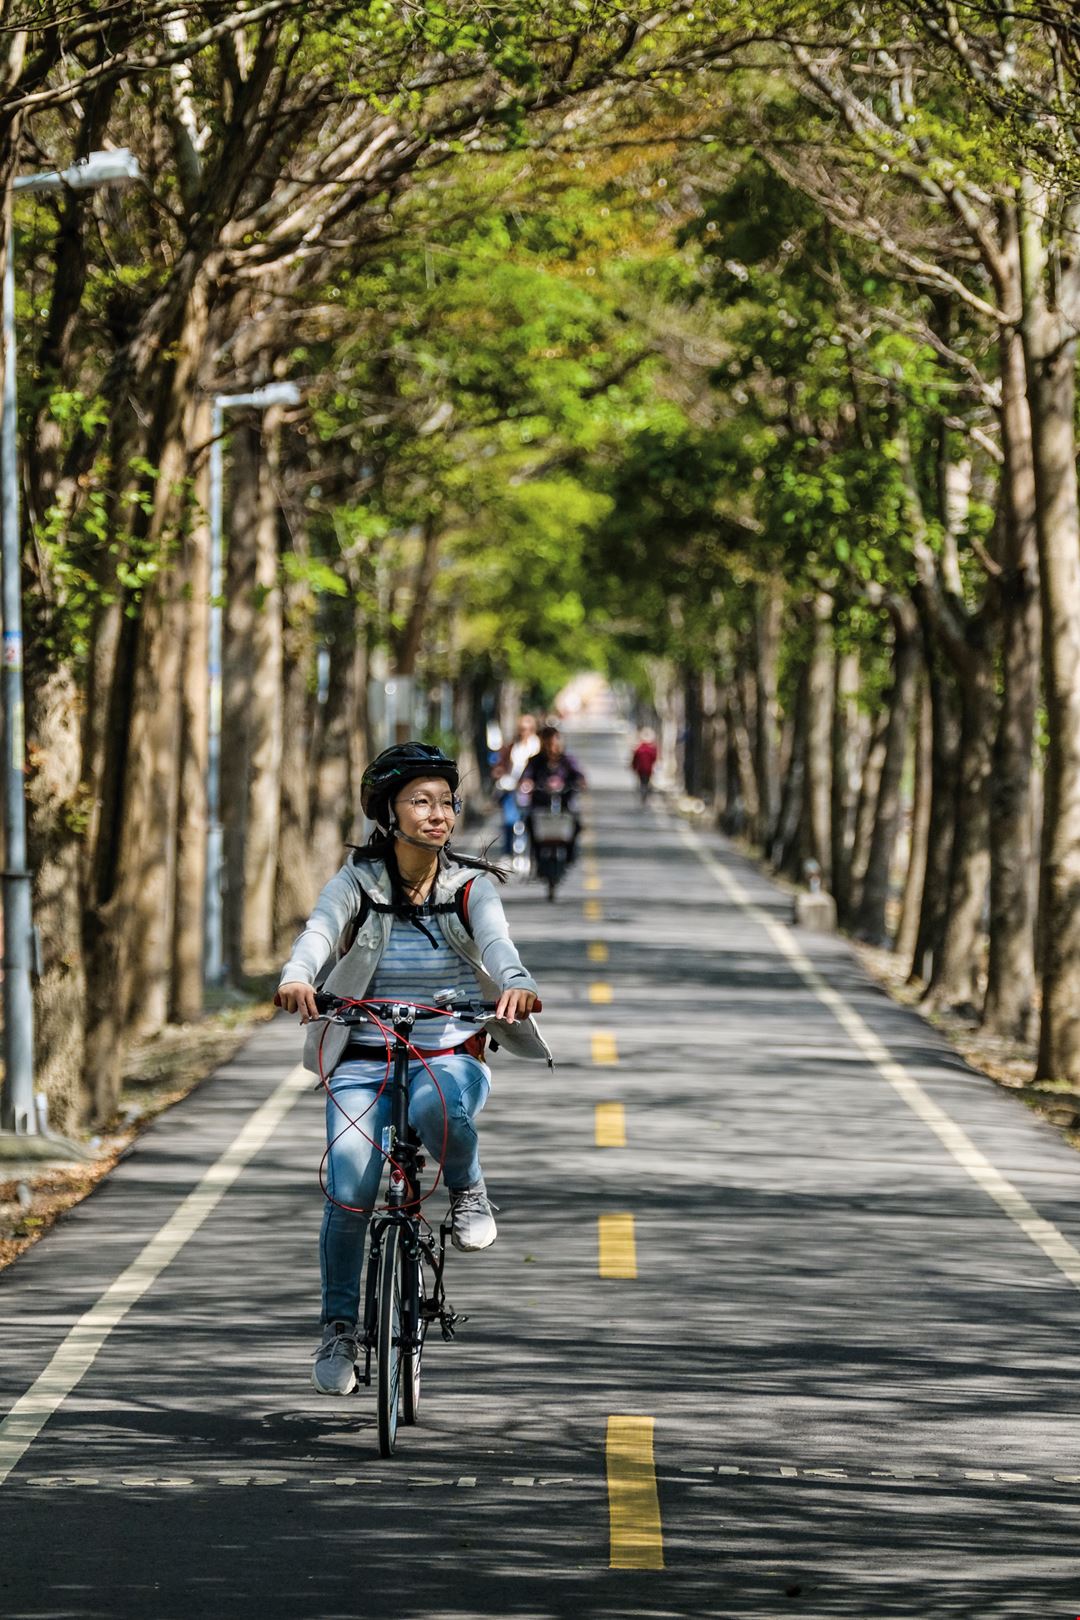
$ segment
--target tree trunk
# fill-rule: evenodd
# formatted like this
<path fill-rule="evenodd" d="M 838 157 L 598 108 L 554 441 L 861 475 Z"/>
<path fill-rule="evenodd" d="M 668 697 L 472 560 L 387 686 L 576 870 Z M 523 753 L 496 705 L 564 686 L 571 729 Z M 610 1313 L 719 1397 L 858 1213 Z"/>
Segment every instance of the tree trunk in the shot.
<path fill-rule="evenodd" d="M 223 830 L 223 871 L 222 926 L 225 975 L 231 983 L 240 983 L 244 972 L 244 896 L 251 759 L 251 716 L 253 705 L 255 622 L 258 607 L 253 593 L 255 533 L 258 525 L 258 448 L 255 430 L 244 420 L 235 421 L 229 440 L 225 500 L 225 587 L 221 741 L 221 815 Z"/>
<path fill-rule="evenodd" d="M 81 780 L 80 696 L 70 671 L 58 668 L 39 680 L 27 680 L 27 752 L 32 766 L 27 780 L 29 865 L 33 875 L 33 916 L 41 944 L 42 971 L 34 986 L 35 1088 L 46 1093 L 50 1123 L 66 1131 L 81 1123 L 86 999 L 86 976 L 82 946 L 83 858 L 80 834 L 87 807 Z"/>
<path fill-rule="evenodd" d="M 488 716 L 485 707 L 485 694 L 491 683 L 490 671 L 481 665 L 460 674 L 454 685 L 454 728 L 458 741 L 458 760 L 462 783 L 472 787 L 465 800 L 467 822 L 474 827 L 482 823 L 489 806 L 485 785 L 489 778 L 486 732 Z"/>
<path fill-rule="evenodd" d="M 146 1038 L 161 1029 L 169 1015 L 176 864 L 177 809 L 179 796 L 181 654 L 186 606 L 176 568 L 161 577 L 161 586 L 143 598 L 140 616 L 140 648 L 137 662 L 125 785 L 120 871 L 124 892 L 122 928 L 130 935 L 131 980 L 120 1026 L 134 1039 Z"/>
<path fill-rule="evenodd" d="M 730 786 L 728 760 L 731 743 L 729 719 L 730 690 L 720 673 L 715 673 L 713 680 L 715 695 L 715 711 L 712 738 L 713 759 L 712 774 L 715 785 L 714 800 L 714 820 L 717 827 L 723 829 L 727 818 Z"/>
<path fill-rule="evenodd" d="M 189 445 L 193 442 L 195 417 L 202 408 L 195 388 L 206 345 L 209 312 L 200 286 L 186 300 L 173 369 L 161 396 L 149 440 L 157 448 L 157 467 L 146 540 L 162 559 L 161 570 L 146 588 L 140 604 L 139 635 L 121 815 L 121 841 L 118 876 L 122 899 L 114 920 L 130 941 L 118 952 L 118 963 L 128 965 L 130 980 L 112 992 L 122 1014 L 114 1023 L 114 1045 L 122 1053 L 125 1036 L 147 1037 L 165 1024 L 170 1009 L 181 744 L 181 653 L 188 610 L 183 574 L 177 559 L 192 518 L 188 485 Z M 116 1066 L 113 1083 L 118 1091 L 120 1068 Z"/>
<path fill-rule="evenodd" d="M 949 878 L 958 789 L 959 729 L 955 682 L 951 669 L 945 668 L 929 615 L 920 613 L 931 715 L 931 801 L 926 866 L 918 924 L 908 981 L 928 983 L 942 948 L 947 910 Z"/>
<path fill-rule="evenodd" d="M 734 783 L 729 783 L 729 819 L 724 828 L 731 836 L 740 836 L 750 828 L 758 824 L 759 812 L 758 787 L 749 730 L 742 702 L 746 685 L 740 682 L 731 693 L 729 707 L 725 717 L 732 744 L 731 761 L 735 771 Z"/>
<path fill-rule="evenodd" d="M 808 724 L 808 694 L 806 678 L 799 678 L 794 696 L 790 761 L 782 786 L 776 836 L 772 854 L 772 863 L 776 869 L 795 879 L 800 878 L 805 852 L 801 842 L 804 820 L 806 740 Z"/>
<path fill-rule="evenodd" d="M 1002 605 L 1001 703 L 994 746 L 991 803 L 990 947 L 983 1023 L 995 1033 L 1023 1038 L 1031 1035 L 1034 989 L 1034 916 L 1030 893 L 1033 859 L 1031 802 L 1034 738 L 1039 695 L 1040 620 L 1034 474 L 1029 412 L 1024 391 L 1023 354 L 1019 334 L 1012 330 L 1002 337 L 1002 419 L 1005 460 L 1002 477 L 1006 543 L 1001 583 Z"/>
<path fill-rule="evenodd" d="M 989 877 L 989 809 L 993 740 L 996 723 L 993 660 L 982 656 L 959 682 L 961 713 L 956 811 L 948 888 L 947 910 L 941 948 L 925 996 L 932 1005 L 951 1007 L 973 1016 L 978 1006 L 979 949 Z"/>
<path fill-rule="evenodd" d="M 357 671 L 354 644 L 354 606 L 347 600 L 332 598 L 326 605 L 323 631 L 329 654 L 328 677 L 312 777 L 310 821 L 312 870 L 315 883 L 320 887 L 342 864 L 343 842 L 353 830 L 350 773 L 351 736 L 355 712 L 355 682 Z"/>
<path fill-rule="evenodd" d="M 776 828 L 780 801 L 780 776 L 778 752 L 779 724 L 777 693 L 777 676 L 782 627 L 783 597 L 780 582 L 770 581 L 759 593 L 758 611 L 755 617 L 754 668 L 756 687 L 754 753 L 758 806 L 753 832 L 754 840 L 763 851 L 769 848 Z"/>
<path fill-rule="evenodd" d="M 717 685 L 713 671 L 707 668 L 701 676 L 702 710 L 702 723 L 701 727 L 702 743 L 700 766 L 701 796 L 707 804 L 715 805 L 717 794 L 716 758 L 716 737 L 718 725 L 722 725 L 722 716 L 718 716 L 719 699 Z"/>
<path fill-rule="evenodd" d="M 808 709 L 804 774 L 807 817 L 807 853 L 820 866 L 822 886 L 832 892 L 832 833 L 831 820 L 832 798 L 831 765 L 832 710 L 834 673 L 831 634 L 832 598 L 820 592 L 812 603 L 813 627 L 810 657 L 807 674 L 808 690 Z"/>
<path fill-rule="evenodd" d="M 279 508 L 277 489 L 280 455 L 280 407 L 270 408 L 262 416 L 262 433 L 256 437 L 255 488 L 254 495 L 255 520 L 250 539 L 242 541 L 249 568 L 247 587 L 255 600 L 251 624 L 251 708 L 249 714 L 249 793 L 244 855 L 243 962 L 265 970 L 274 958 L 274 886 L 279 828 L 282 733 L 282 601 L 279 577 Z"/>
<path fill-rule="evenodd" d="M 692 797 L 699 798 L 702 792 L 703 723 L 702 672 L 687 666 L 683 672 L 684 712 L 683 747 L 683 778 L 685 792 Z"/>
<path fill-rule="evenodd" d="M 430 609 L 433 589 L 436 578 L 441 536 L 434 517 L 428 517 L 422 532 L 420 552 L 413 579 L 411 600 L 407 619 L 395 648 L 395 671 L 401 675 L 414 676 Z"/>
<path fill-rule="evenodd" d="M 281 797 L 274 904 L 275 953 L 280 956 L 303 926 L 315 901 L 316 889 L 313 879 L 309 819 L 311 793 L 308 741 L 311 730 L 311 675 L 314 658 L 313 618 L 314 604 L 306 585 L 295 583 L 286 588 L 284 643 L 284 682 L 282 698 L 283 738 L 280 784 Z"/>
<path fill-rule="evenodd" d="M 1075 435 L 1079 237 L 1076 201 L 1060 212 L 1045 195 L 1025 196 L 1022 261 L 1024 288 L 1023 334 L 1034 454 L 1043 632 L 1043 683 L 1048 725 L 1044 786 L 1042 928 L 1044 955 L 1037 1077 L 1080 1081 L 1080 803 L 1080 506 L 1078 502 Z M 1050 249 L 1051 221 L 1060 217 L 1061 240 Z M 1052 271 L 1056 274 L 1055 303 L 1051 305 L 1048 284 Z"/>
<path fill-rule="evenodd" d="M 851 863 L 854 816 L 857 795 L 860 719 L 857 700 L 859 688 L 859 661 L 857 652 L 849 651 L 836 657 L 831 742 L 831 858 L 832 892 L 836 903 L 838 919 L 842 926 L 848 926 L 851 916 Z"/>
<path fill-rule="evenodd" d="M 890 716 L 888 705 L 883 705 L 874 718 L 858 778 L 859 784 L 854 817 L 854 829 L 850 862 L 850 885 L 849 914 L 853 920 L 857 912 L 869 857 L 882 770 L 886 752 L 886 741 Z"/>
<path fill-rule="evenodd" d="M 119 1036 L 129 995 L 130 932 L 117 924 L 118 913 L 122 921 L 121 860 L 125 780 L 139 632 L 136 617 L 117 613 L 115 647 L 95 647 L 91 665 L 96 679 L 90 694 L 98 693 L 105 720 L 100 729 L 100 761 L 93 778 L 96 790 L 96 836 L 92 839 L 86 879 L 87 902 L 83 917 L 83 954 L 87 979 L 86 1031 L 81 1124 L 97 1124 L 106 1121 L 114 1111 L 119 1094 L 122 1052 Z M 112 615 L 104 623 L 106 644 L 111 642 Z"/>
<path fill-rule="evenodd" d="M 189 597 L 181 666 L 181 726 L 170 1016 L 181 1023 L 201 1018 L 204 1008 L 205 905 L 207 817 L 206 773 L 208 760 L 209 682 L 208 668 L 210 601 L 209 465 L 206 455 L 195 474 L 196 514 L 185 542 L 184 573 Z M 192 427 L 195 443 L 207 445 L 211 430 L 209 402 L 201 402 Z"/>
<path fill-rule="evenodd" d="M 897 604 L 893 612 L 893 679 L 888 701 L 888 720 L 885 733 L 884 750 L 867 861 L 854 928 L 859 938 L 879 946 L 890 942 L 887 913 L 894 852 L 899 829 L 901 809 L 901 787 L 911 727 L 911 714 L 919 652 L 914 611 L 908 603 Z"/>
<path fill-rule="evenodd" d="M 747 824 L 744 779 L 739 745 L 742 723 L 736 690 L 733 683 L 726 688 L 724 720 L 726 743 L 724 765 L 724 809 L 720 824 L 722 831 L 732 837 L 742 836 Z"/>
<path fill-rule="evenodd" d="M 896 954 L 909 959 L 913 956 L 918 935 L 927 866 L 933 783 L 933 727 L 932 704 L 928 681 L 925 677 L 920 684 L 915 739 L 913 798 L 910 827 L 909 850 L 900 921 L 894 947 Z"/>
<path fill-rule="evenodd" d="M 351 680 L 352 699 L 349 717 L 349 758 L 350 788 L 347 816 L 348 825 L 355 830 L 350 836 L 354 838 L 363 824 L 362 801 L 362 777 L 371 756 L 369 707 L 368 702 L 369 652 L 366 637 L 362 632 L 354 630 L 353 666 Z"/>

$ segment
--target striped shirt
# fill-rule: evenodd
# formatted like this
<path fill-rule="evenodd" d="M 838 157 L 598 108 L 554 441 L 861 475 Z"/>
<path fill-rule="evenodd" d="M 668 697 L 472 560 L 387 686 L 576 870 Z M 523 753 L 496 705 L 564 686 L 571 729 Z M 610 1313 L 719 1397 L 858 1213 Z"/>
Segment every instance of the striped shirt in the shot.
<path fill-rule="evenodd" d="M 451 990 L 457 992 L 459 999 L 481 1001 L 482 994 L 475 970 L 446 942 L 435 916 L 421 919 L 438 944 L 435 949 L 425 934 L 411 923 L 394 917 L 388 944 L 365 996 L 370 999 L 397 1000 L 431 1005 L 436 993 Z M 434 1050 L 462 1043 L 476 1033 L 474 1026 L 445 1019 L 440 1014 L 418 1016 L 415 1033 L 416 1044 L 425 1049 Z"/>

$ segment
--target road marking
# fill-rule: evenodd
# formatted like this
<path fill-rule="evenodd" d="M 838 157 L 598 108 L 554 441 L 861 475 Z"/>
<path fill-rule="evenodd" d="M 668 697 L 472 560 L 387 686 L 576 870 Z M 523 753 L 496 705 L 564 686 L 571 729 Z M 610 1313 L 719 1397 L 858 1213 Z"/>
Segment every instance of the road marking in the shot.
<path fill-rule="evenodd" d="M 111 1473 L 96 1475 L 70 1474 L 43 1475 L 29 1472 L 18 1484 L 42 1490 L 98 1489 L 111 1492 L 121 1489 L 132 1491 L 187 1488 L 208 1491 L 220 1488 L 250 1488 L 283 1487 L 324 1492 L 329 1488 L 349 1488 L 360 1491 L 378 1490 L 393 1485 L 404 1485 L 411 1489 L 479 1489 L 505 1493 L 506 1487 L 517 1490 L 546 1490 L 565 1488 L 592 1493 L 602 1488 L 599 1480 L 569 1476 L 480 1476 L 440 1477 L 397 1475 L 393 1481 L 366 1473 L 354 1475 L 319 1473 L 255 1473 L 206 1470 L 191 1476 L 160 1476 Z"/>
<path fill-rule="evenodd" d="M 620 1148 L 626 1146 L 625 1106 L 620 1102 L 600 1102 L 595 1106 L 595 1146 L 600 1147 L 611 1147 Z"/>
<path fill-rule="evenodd" d="M 34 1384 L 18 1399 L 0 1425 L 0 1484 L 11 1473 L 45 1424 L 90 1368 L 107 1339 L 206 1220 L 254 1156 L 261 1149 L 311 1082 L 310 1074 L 298 1064 L 248 1119 L 232 1142 L 154 1236 L 72 1328 Z"/>
<path fill-rule="evenodd" d="M 602 888 L 602 881 L 599 876 L 593 875 L 589 875 L 584 878 L 583 885 L 584 890 L 588 892 L 599 892 Z"/>
<path fill-rule="evenodd" d="M 591 921 L 600 921 L 602 918 L 602 910 L 601 901 L 594 899 L 584 900 L 583 909 L 585 919 Z"/>
<path fill-rule="evenodd" d="M 587 949 L 588 960 L 595 963 L 607 963 L 609 955 L 608 945 L 599 941 L 589 941 Z"/>
<path fill-rule="evenodd" d="M 607 1031 L 594 1031 L 591 1037 L 591 1050 L 592 1064 L 600 1066 L 611 1066 L 618 1063 L 618 1053 L 614 1034 Z"/>
<path fill-rule="evenodd" d="M 637 1269 L 634 1218 L 632 1214 L 611 1214 L 598 1217 L 599 1275 L 611 1279 L 636 1279 Z"/>
<path fill-rule="evenodd" d="M 1040 1215 L 1026 1198 L 974 1144 L 968 1135 L 891 1053 L 858 1012 L 824 979 L 781 924 L 750 899 L 742 885 L 710 853 L 693 830 L 680 824 L 679 831 L 684 842 L 694 851 L 738 907 L 765 930 L 820 1003 L 829 1010 L 849 1038 L 912 1111 L 934 1133 L 950 1155 L 1016 1226 L 1036 1245 L 1076 1289 L 1080 1289 L 1080 1251 L 1050 1222 Z"/>
<path fill-rule="evenodd" d="M 664 1567 L 662 1532 L 653 1449 L 654 1419 L 650 1417 L 613 1415 L 607 1421 L 606 1451 L 610 1528 L 610 1567 L 625 1569 L 660 1569 Z"/>
<path fill-rule="evenodd" d="M 592 981 L 588 989 L 588 997 L 591 1004 L 596 1005 L 610 1005 L 613 1000 L 613 992 L 610 984 L 603 981 Z"/>

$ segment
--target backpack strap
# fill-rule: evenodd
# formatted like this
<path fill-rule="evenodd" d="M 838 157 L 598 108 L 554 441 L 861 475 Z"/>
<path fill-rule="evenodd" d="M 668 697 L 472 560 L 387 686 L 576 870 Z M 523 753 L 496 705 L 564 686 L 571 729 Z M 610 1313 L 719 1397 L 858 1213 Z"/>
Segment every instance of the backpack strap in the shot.
<path fill-rule="evenodd" d="M 360 892 L 360 906 L 356 915 L 341 932 L 333 959 L 339 962 L 349 952 L 356 940 L 361 929 L 372 911 L 383 914 L 392 913 L 394 909 L 390 903 L 375 899 L 361 885 Z M 469 898 L 474 879 L 470 879 L 456 890 L 451 900 L 438 903 L 429 907 L 425 915 L 455 914 L 471 939 L 473 934 L 469 916 Z M 430 937 L 428 930 L 422 929 Z"/>
<path fill-rule="evenodd" d="M 454 892 L 454 908 L 458 918 L 470 939 L 474 937 L 469 916 L 469 904 L 470 894 L 475 878 L 470 878 Z"/>

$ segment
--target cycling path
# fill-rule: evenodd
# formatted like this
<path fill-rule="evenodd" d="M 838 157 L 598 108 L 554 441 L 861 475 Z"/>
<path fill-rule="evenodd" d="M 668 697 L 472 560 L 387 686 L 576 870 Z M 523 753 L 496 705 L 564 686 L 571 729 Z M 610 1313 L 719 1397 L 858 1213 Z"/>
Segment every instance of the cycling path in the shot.
<path fill-rule="evenodd" d="M 262 1029 L 216 1077 L 154 1125 L 105 1185 L 0 1280 L 0 1618 L 14 1620 L 177 1620 L 245 1611 L 266 1620 L 395 1620 L 649 1616 L 1039 1617 L 1080 1615 L 1080 1579 L 1071 1543 L 1080 1490 L 1077 1158 L 1053 1132 L 964 1066 L 919 1019 L 869 984 L 844 943 L 788 929 L 789 901 L 719 839 L 633 802 L 620 737 L 597 733 L 575 743 L 592 778 L 591 840 L 554 907 L 521 886 L 509 894 L 513 930 L 542 985 L 557 1071 L 502 1060 L 482 1130 L 486 1171 L 502 1215 L 494 1250 L 451 1260 L 450 1297 L 471 1319 L 457 1344 L 430 1346 L 421 1428 L 402 1432 L 398 1458 L 378 1459 L 370 1396 L 329 1403 L 307 1383 L 315 1326 L 321 1103 L 295 1069 L 300 1036 L 284 1018 Z"/>

